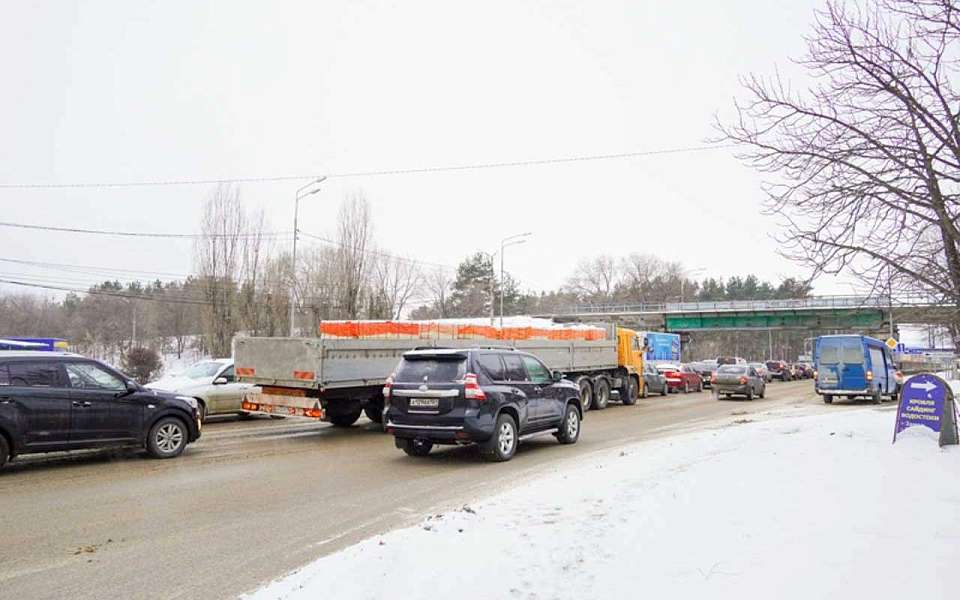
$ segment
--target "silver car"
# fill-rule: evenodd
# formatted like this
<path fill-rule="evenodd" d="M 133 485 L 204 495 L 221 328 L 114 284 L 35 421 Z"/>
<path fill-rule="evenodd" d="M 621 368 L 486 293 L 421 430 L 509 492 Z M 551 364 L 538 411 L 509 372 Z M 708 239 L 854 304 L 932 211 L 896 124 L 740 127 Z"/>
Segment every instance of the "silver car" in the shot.
<path fill-rule="evenodd" d="M 149 383 L 146 387 L 170 392 L 195 398 L 198 402 L 201 419 L 211 415 L 226 414 L 244 414 L 242 403 L 244 394 L 252 388 L 252 384 L 236 382 L 234 368 L 234 361 L 230 359 L 211 359 L 198 362 L 183 372 L 163 377 L 156 381 Z"/>

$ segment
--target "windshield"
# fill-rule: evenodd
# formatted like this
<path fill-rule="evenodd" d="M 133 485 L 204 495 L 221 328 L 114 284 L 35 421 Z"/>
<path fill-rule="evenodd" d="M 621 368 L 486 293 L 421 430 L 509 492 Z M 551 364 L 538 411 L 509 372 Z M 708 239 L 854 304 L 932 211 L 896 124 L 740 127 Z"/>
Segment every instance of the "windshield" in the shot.
<path fill-rule="evenodd" d="M 393 381 L 400 383 L 431 382 L 452 382 L 462 380 L 465 374 L 466 358 L 460 355 L 455 355 L 448 357 L 440 357 L 418 358 L 414 359 L 404 358 L 398 367 Z"/>
<path fill-rule="evenodd" d="M 223 367 L 222 363 L 211 361 L 204 361 L 195 364 L 183 373 L 183 376 L 192 379 L 200 379 L 212 377 Z"/>

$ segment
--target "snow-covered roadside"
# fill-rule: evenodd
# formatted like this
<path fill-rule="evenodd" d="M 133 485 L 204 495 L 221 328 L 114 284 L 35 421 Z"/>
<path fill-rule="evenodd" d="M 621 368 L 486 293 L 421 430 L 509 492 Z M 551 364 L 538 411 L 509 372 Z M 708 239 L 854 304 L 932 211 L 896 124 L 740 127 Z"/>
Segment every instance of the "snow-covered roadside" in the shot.
<path fill-rule="evenodd" d="M 252 594 L 255 600 L 286 598 L 638 598 L 843 598 L 944 598 L 957 589 L 956 567 L 960 558 L 960 450 L 942 449 L 915 428 L 891 446 L 894 412 L 865 409 L 818 416 L 735 424 L 724 428 L 637 444 L 575 463 L 564 463 L 543 477 L 475 505 L 429 518 L 419 525 L 378 536 L 321 559 L 299 571 Z"/>

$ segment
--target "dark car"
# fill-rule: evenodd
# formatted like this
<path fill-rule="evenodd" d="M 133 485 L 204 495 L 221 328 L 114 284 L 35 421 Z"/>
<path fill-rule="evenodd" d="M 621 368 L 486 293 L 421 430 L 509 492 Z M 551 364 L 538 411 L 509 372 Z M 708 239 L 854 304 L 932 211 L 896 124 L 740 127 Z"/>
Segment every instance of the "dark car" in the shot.
<path fill-rule="evenodd" d="M 767 361 L 766 363 L 771 379 L 777 379 L 781 381 L 792 381 L 792 373 L 787 364 L 782 361 Z"/>
<path fill-rule="evenodd" d="M 711 387 L 712 378 L 718 366 L 716 359 L 695 362 L 690 365 L 693 370 L 700 376 L 703 388 Z"/>
<path fill-rule="evenodd" d="M 507 461 L 515 454 L 520 436 L 551 432 L 563 445 L 576 443 L 580 434 L 582 414 L 579 387 L 556 372 L 552 372 L 535 356 L 514 350 L 476 348 L 472 349 L 423 349 L 406 352 L 384 389 L 385 401 L 385 430 L 395 436 L 396 446 L 412 456 L 426 456 L 435 444 L 478 444 L 483 458 L 494 461 Z"/>
<path fill-rule="evenodd" d="M 195 400 L 143 388 L 119 372 L 97 361 L 72 354 L 46 352 L 0 352 L 0 466 L 17 455 L 109 446 L 142 446 L 155 458 L 170 458 L 180 455 L 188 444 L 199 438 L 201 426 Z"/>
<path fill-rule="evenodd" d="M 641 394 L 644 399 L 651 393 L 657 393 L 666 396 L 669 391 L 666 378 L 662 373 L 660 373 L 654 364 L 644 361 L 643 373 L 644 383 Z"/>
<path fill-rule="evenodd" d="M 756 369 L 748 365 L 721 365 L 718 369 L 713 381 L 714 398 L 719 399 L 721 395 L 728 399 L 734 395 L 744 396 L 748 400 L 753 400 L 754 396 L 765 397 L 765 382 Z"/>

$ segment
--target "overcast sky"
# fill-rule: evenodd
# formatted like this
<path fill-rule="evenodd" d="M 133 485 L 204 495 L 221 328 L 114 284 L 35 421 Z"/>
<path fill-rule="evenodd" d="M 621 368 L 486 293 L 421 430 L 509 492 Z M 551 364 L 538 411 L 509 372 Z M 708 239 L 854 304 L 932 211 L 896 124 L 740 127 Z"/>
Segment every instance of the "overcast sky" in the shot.
<path fill-rule="evenodd" d="M 0 9 L 0 69 L 5 93 L 0 94 L 0 183 L 69 183 L 274 176 L 494 162 L 701 146 L 712 134 L 713 114 L 729 115 L 741 73 L 791 72 L 787 58 L 800 55 L 816 3 L 811 0 L 692 2 L 421 1 L 409 2 L 137 2 L 118 2 L 6 2 Z M 776 255 L 776 222 L 759 214 L 761 177 L 738 163 L 728 148 L 710 151 L 593 162 L 448 173 L 331 179 L 302 205 L 301 228 L 316 235 L 329 233 L 342 197 L 361 191 L 372 204 L 377 243 L 390 252 L 453 266 L 473 251 L 494 249 L 502 237 L 531 230 L 530 243 L 507 250 L 506 265 L 527 290 L 559 287 L 582 256 L 647 252 L 684 263 L 698 277 L 755 273 L 770 280 L 806 274 Z M 110 189 L 0 190 L 1 221 L 130 231 L 195 232 L 208 186 Z M 0 229 L 1 257 L 125 269 L 147 278 L 156 273 L 187 274 L 193 269 L 190 241 L 123 239 Z M 272 230 L 291 230 L 295 182 L 244 184 L 240 192 L 249 205 L 265 207 Z M 102 277 L 0 263 L 0 272 L 83 286 Z M 837 281 L 818 281 L 817 293 L 850 293 L 850 287 Z"/>

